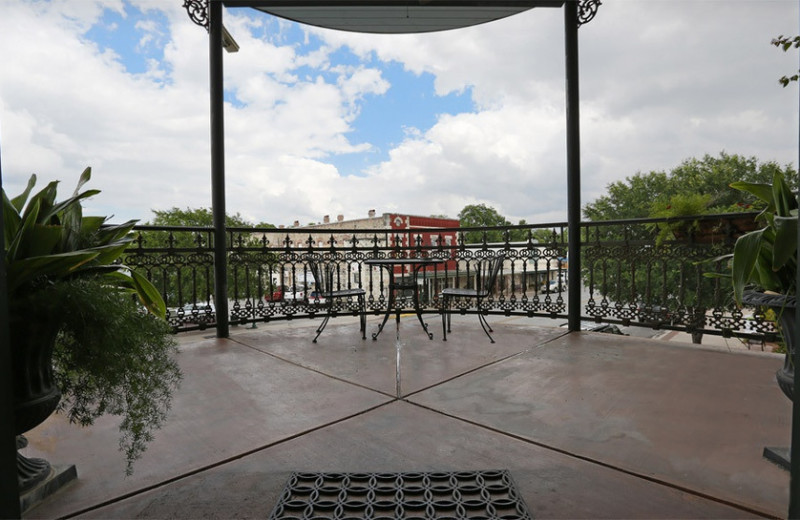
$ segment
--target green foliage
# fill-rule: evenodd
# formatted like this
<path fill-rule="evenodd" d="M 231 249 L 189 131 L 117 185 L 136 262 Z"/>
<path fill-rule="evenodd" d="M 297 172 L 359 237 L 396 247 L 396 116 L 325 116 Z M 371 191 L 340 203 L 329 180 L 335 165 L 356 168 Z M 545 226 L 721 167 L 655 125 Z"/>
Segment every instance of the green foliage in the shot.
<path fill-rule="evenodd" d="M 675 192 L 666 173 L 655 171 L 646 174 L 638 173 L 631 177 L 627 177 L 625 181 L 617 181 L 607 186 L 607 194 L 600 197 L 585 206 L 584 213 L 589 220 L 594 221 L 640 218 L 646 218 L 654 201 L 654 196 L 659 197 L 663 194 L 663 199 L 668 200 Z"/>
<path fill-rule="evenodd" d="M 672 196 L 666 204 L 662 202 L 657 202 L 653 203 L 650 216 L 665 218 L 683 216 L 690 216 L 699 215 L 705 213 L 711 200 L 711 196 L 707 194 L 691 193 L 693 194 L 679 194 Z"/>
<path fill-rule="evenodd" d="M 724 212 L 734 209 L 763 209 L 763 202 L 751 195 L 731 188 L 730 184 L 740 181 L 760 183 L 770 183 L 776 171 L 781 172 L 792 187 L 796 189 L 796 171 L 790 166 L 782 167 L 774 162 L 760 162 L 754 157 L 747 158 L 722 152 L 719 157 L 705 156 L 701 159 L 687 159 L 668 173 L 661 171 L 652 171 L 646 174 L 639 173 L 625 180 L 612 183 L 607 186 L 607 194 L 584 206 L 584 214 L 590 221 L 642 218 L 650 217 L 654 204 L 668 205 L 671 198 L 677 195 L 694 195 L 709 196 L 708 212 Z"/>
<path fill-rule="evenodd" d="M 774 38 L 771 42 L 771 44 L 781 49 L 785 52 L 793 48 L 800 48 L 800 36 L 785 37 L 781 34 L 778 38 Z M 779 79 L 779 83 L 784 87 L 786 87 L 792 82 L 800 80 L 800 74 L 795 73 L 791 76 L 783 76 Z"/>
<path fill-rule="evenodd" d="M 79 191 L 91 179 L 91 168 L 86 168 L 82 174 L 72 196 L 61 202 L 56 201 L 58 181 L 51 182 L 42 190 L 31 196 L 37 177 L 32 175 L 23 193 L 11 199 L 2 191 L 5 241 L 4 250 L 7 269 L 7 282 L 9 301 L 13 302 L 20 295 L 46 287 L 49 282 L 89 276 L 94 277 L 100 276 L 108 286 L 136 294 L 142 304 L 155 314 L 162 317 L 165 313 L 164 303 L 157 291 L 145 278 L 123 265 L 115 263 L 132 240 L 131 230 L 137 221 L 130 221 L 120 225 L 106 225 L 106 217 L 83 217 L 81 201 L 99 192 L 95 190 Z"/>
<path fill-rule="evenodd" d="M 492 207 L 489 207 L 483 204 L 465 206 L 458 215 L 461 227 L 483 227 L 506 226 L 511 224 Z M 491 243 L 503 242 L 504 239 L 502 230 L 491 230 L 487 231 L 469 231 L 464 234 L 465 243 L 471 244 L 484 242 Z"/>
<path fill-rule="evenodd" d="M 690 194 L 679 194 L 671 196 L 667 203 L 659 201 L 653 203 L 650 216 L 654 218 L 669 218 L 700 215 L 706 212 L 711 199 L 711 195 L 704 195 L 697 193 Z M 658 230 L 656 241 L 658 246 L 664 241 L 672 238 L 679 232 L 687 233 L 693 229 L 697 229 L 699 223 L 695 220 L 682 220 L 675 222 L 660 222 L 651 226 Z"/>
<path fill-rule="evenodd" d="M 181 209 L 176 206 L 168 210 L 152 210 L 155 216 L 149 224 L 163 226 L 203 226 L 208 227 L 213 226 L 213 214 L 211 208 L 189 208 Z M 226 215 L 226 227 L 253 227 L 253 224 L 245 219 L 238 212 L 233 215 Z M 266 225 L 266 227 L 275 227 L 270 225 Z"/>
<path fill-rule="evenodd" d="M 774 291 L 786 295 L 796 295 L 798 206 L 796 197 L 781 173 L 775 173 L 772 185 L 744 182 L 733 183 L 733 187 L 756 196 L 767 205 L 757 219 L 764 224 L 763 228 L 743 235 L 737 239 L 731 259 L 731 277 L 734 295 L 737 303 L 741 303 L 743 291 L 747 286 L 752 285 L 764 290 Z"/>
<path fill-rule="evenodd" d="M 46 297 L 62 302 L 61 315 L 64 323 L 57 339 L 53 360 L 55 378 L 63 396 L 58 409 L 67 415 L 70 421 L 84 426 L 91 425 L 97 417 L 106 414 L 121 416 L 120 431 L 120 448 L 125 454 L 127 475 L 132 474 L 134 461 L 141 457 L 155 430 L 160 428 L 166 419 L 174 390 L 178 387 L 181 377 L 180 368 L 172 356 L 178 351 L 167 322 L 143 311 L 130 297 L 117 291 L 109 291 L 101 280 L 86 278 L 56 283 Z"/>
<path fill-rule="evenodd" d="M 512 229 L 509 233 L 509 242 L 528 242 L 529 238 L 534 243 L 547 244 L 551 243 L 555 240 L 560 242 L 560 237 L 556 236 L 553 231 L 549 229 L 538 228 L 536 229 Z M 523 219 L 516 225 L 521 226 L 527 226 L 527 221 Z"/>
<path fill-rule="evenodd" d="M 676 218 L 700 214 L 725 213 L 735 211 L 752 211 L 765 208 L 766 203 L 754 194 L 728 186 L 738 181 L 757 183 L 770 182 L 776 173 L 784 175 L 792 185 L 796 185 L 796 171 L 789 166 L 781 167 L 775 162 L 760 162 L 756 159 L 722 153 L 717 158 L 707 155 L 700 159 L 687 159 L 668 172 L 652 171 L 646 174 L 640 173 L 609 185 L 607 194 L 586 205 L 584 213 L 591 221 L 600 221 L 654 217 Z M 702 249 L 691 248 L 683 255 L 684 263 L 662 260 L 674 256 L 667 241 L 673 238 L 674 233 L 684 231 L 688 233 L 697 223 L 692 219 L 647 226 L 646 233 L 636 232 L 636 240 L 649 241 L 655 235 L 657 250 L 632 248 L 625 251 L 625 259 L 620 266 L 600 250 L 599 256 L 594 260 L 595 276 L 600 272 L 606 273 L 604 281 L 599 288 L 602 295 L 620 303 L 633 303 L 640 298 L 642 289 L 649 286 L 650 302 L 665 307 L 689 306 L 700 309 L 718 304 L 720 280 L 713 280 L 701 276 L 705 268 L 695 264 L 703 260 Z M 602 236 L 603 241 L 627 240 L 631 237 L 621 236 L 623 226 L 608 226 Z M 590 270 L 586 267 L 583 271 L 585 282 L 589 282 Z M 592 249 L 586 251 L 587 258 L 591 261 Z"/>
<path fill-rule="evenodd" d="M 155 217 L 144 225 L 163 226 L 192 227 L 203 227 L 208 228 L 213 227 L 213 215 L 210 208 L 189 208 L 181 209 L 176 206 L 168 210 L 152 210 Z M 175 231 L 171 233 L 145 231 L 141 233 L 145 247 L 154 248 L 172 247 L 178 249 L 196 248 L 203 244 L 203 236 L 198 236 L 197 231 Z M 226 228 L 250 228 L 254 225 L 246 220 L 237 212 L 235 215 L 226 215 Z M 275 228 L 274 226 L 266 225 L 265 227 Z"/>
<path fill-rule="evenodd" d="M 509 227 L 513 225 L 494 208 L 479 203 L 479 205 L 466 205 L 458 215 L 461 227 Z M 508 242 L 526 242 L 530 239 L 535 243 L 547 243 L 560 242 L 561 238 L 552 230 L 539 228 L 541 229 L 509 229 L 507 238 Z M 492 243 L 501 243 L 507 241 L 503 230 L 479 230 L 464 232 L 464 239 L 466 244 Z M 527 222 L 523 218 L 516 226 L 527 226 Z"/>
<path fill-rule="evenodd" d="M 186 259 L 181 268 L 171 268 L 163 272 L 163 276 L 156 276 L 165 298 L 174 308 L 187 303 L 209 301 L 214 293 L 213 257 L 209 248 L 210 235 L 208 231 L 185 231 L 175 230 L 170 232 L 160 231 L 141 231 L 142 244 L 144 248 L 171 249 L 170 258 L 182 257 Z M 233 298 L 235 289 L 249 286 L 252 290 L 269 282 L 260 278 L 259 269 L 263 269 L 264 259 L 271 260 L 273 255 L 250 255 L 245 252 L 238 252 L 229 258 L 228 283 L 228 297 Z M 213 227 L 213 214 L 210 208 L 173 208 L 166 210 L 153 210 L 154 218 L 147 225 L 208 228 Z M 240 248 L 260 248 L 261 233 L 235 232 L 234 246 Z M 244 219 L 240 214 L 226 215 L 226 228 L 254 228 L 253 224 Z M 274 225 L 261 223 L 258 228 L 274 228 Z"/>
<path fill-rule="evenodd" d="M 164 319 L 165 305 L 156 288 L 144 277 L 118 261 L 133 239 L 131 231 L 136 221 L 108 226 L 106 217 L 84 216 L 81 202 L 99 191 L 81 189 L 92 177 L 88 167 L 82 174 L 72 196 L 61 202 L 56 202 L 58 182 L 53 182 L 31 196 L 37 177 L 32 175 L 24 192 L 11 199 L 2 191 L 5 238 L 4 251 L 7 268 L 10 321 L 13 332 L 18 324 L 47 326 L 59 331 L 54 358 L 54 372 L 63 397 L 60 405 L 73 421 L 88 425 L 99 415 L 109 413 L 123 416 L 120 446 L 125 451 L 130 473 L 132 461 L 140 456 L 155 429 L 163 424 L 173 390 L 181 377 L 178 367 L 171 357 L 176 348 Z"/>

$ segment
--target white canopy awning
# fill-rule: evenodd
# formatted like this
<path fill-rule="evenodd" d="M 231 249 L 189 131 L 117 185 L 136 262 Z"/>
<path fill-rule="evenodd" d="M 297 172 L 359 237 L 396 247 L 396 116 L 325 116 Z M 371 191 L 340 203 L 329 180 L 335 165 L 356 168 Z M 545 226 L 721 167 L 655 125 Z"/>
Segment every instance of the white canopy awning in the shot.
<path fill-rule="evenodd" d="M 565 0 L 367 0 L 230 0 L 223 3 L 228 7 L 251 7 L 273 15 L 305 24 L 326 28 L 365 33 L 415 33 L 439 31 L 466 27 L 504 18 L 537 7 L 562 7 Z"/>

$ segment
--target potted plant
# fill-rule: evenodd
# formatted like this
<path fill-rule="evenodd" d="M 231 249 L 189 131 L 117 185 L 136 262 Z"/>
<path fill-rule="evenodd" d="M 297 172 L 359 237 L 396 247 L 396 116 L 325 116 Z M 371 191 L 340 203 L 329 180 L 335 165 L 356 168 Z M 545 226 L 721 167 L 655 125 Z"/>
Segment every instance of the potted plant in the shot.
<path fill-rule="evenodd" d="M 794 370 L 793 355 L 796 346 L 795 309 L 796 299 L 798 206 L 796 197 L 780 172 L 775 172 L 772 184 L 763 184 L 743 182 L 732 183 L 731 187 L 750 193 L 765 203 L 767 207 L 755 218 L 764 227 L 738 237 L 730 258 L 730 273 L 734 298 L 737 303 L 772 308 L 778 317 L 783 339 L 786 345 L 786 353 L 784 365 L 776 374 L 779 385 L 788 398 L 793 399 Z"/>
<path fill-rule="evenodd" d="M 711 199 L 711 195 L 693 194 L 675 194 L 666 202 L 654 202 L 651 207 L 650 218 L 666 218 L 667 220 L 650 226 L 657 231 L 656 243 L 660 245 L 665 241 L 675 238 L 682 238 L 692 234 L 699 228 L 698 220 L 687 220 L 682 217 L 694 217 L 706 213 Z"/>
<path fill-rule="evenodd" d="M 688 240 L 704 244 L 722 242 L 728 238 L 735 239 L 744 233 L 755 229 L 753 219 L 748 215 L 722 220 L 713 217 L 699 218 L 697 216 L 748 212 L 754 210 L 751 204 L 742 202 L 726 206 L 712 205 L 712 196 L 695 193 L 686 194 L 682 193 L 674 195 L 667 201 L 657 201 L 652 204 L 649 216 L 653 218 L 661 218 L 667 220 L 650 225 L 651 229 L 657 231 L 656 242 L 659 245 L 671 239 Z"/>
<path fill-rule="evenodd" d="M 165 305 L 157 290 L 145 277 L 117 262 L 133 238 L 131 231 L 136 221 L 108 226 L 106 217 L 84 216 L 80 202 L 100 191 L 80 189 L 91 179 L 91 168 L 86 168 L 72 196 L 61 202 L 56 201 L 58 182 L 52 182 L 31 197 L 37 178 L 32 175 L 24 192 L 11 199 L 2 191 L 11 353 L 14 376 L 14 408 L 16 433 L 20 435 L 41 423 L 60 405 L 71 421 L 87 425 L 104 412 L 122 415 L 120 448 L 126 452 L 128 474 L 132 469 L 132 462 L 141 455 L 154 429 L 163 423 L 174 390 L 180 378 L 180 371 L 172 356 L 177 348 L 164 319 Z M 42 460 L 18 462 L 21 491 L 34 487 L 50 469 Z"/>

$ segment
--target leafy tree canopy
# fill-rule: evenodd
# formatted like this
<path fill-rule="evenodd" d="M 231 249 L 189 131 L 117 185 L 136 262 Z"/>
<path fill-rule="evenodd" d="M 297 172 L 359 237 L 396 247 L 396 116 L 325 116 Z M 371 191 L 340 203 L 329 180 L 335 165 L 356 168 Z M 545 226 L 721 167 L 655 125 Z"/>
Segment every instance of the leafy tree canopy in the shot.
<path fill-rule="evenodd" d="M 494 208 L 483 204 L 466 205 L 458 215 L 461 227 L 500 227 L 510 226 L 514 225 Z M 505 238 L 502 230 L 493 230 L 489 231 L 471 231 L 465 233 L 465 243 L 480 243 L 484 241 L 484 234 L 487 243 L 495 243 L 504 242 Z M 535 241 L 542 242 L 549 242 L 553 240 L 552 230 L 543 229 L 533 229 L 531 238 Z M 527 241 L 529 237 L 529 230 L 523 229 L 510 230 L 509 242 L 516 242 Z M 523 218 L 517 225 L 522 226 L 528 225 Z"/>
<path fill-rule="evenodd" d="M 708 199 L 708 213 L 719 213 L 735 211 L 738 206 L 754 205 L 754 209 L 758 209 L 757 199 L 730 187 L 731 183 L 739 181 L 762 183 L 771 183 L 775 171 L 781 171 L 794 190 L 797 186 L 796 171 L 789 165 L 782 167 L 774 161 L 760 163 L 755 157 L 748 158 L 738 155 L 731 155 L 721 152 L 719 157 L 705 156 L 701 159 L 693 158 L 687 159 L 669 172 L 655 171 L 639 173 L 608 185 L 607 194 L 584 206 L 584 214 L 587 219 L 594 221 L 640 218 L 645 218 L 651 215 L 655 208 L 667 205 L 676 196 L 702 196 Z"/>
<path fill-rule="evenodd" d="M 176 206 L 168 210 L 152 210 L 155 216 L 148 224 L 162 226 L 213 226 L 213 215 L 210 208 L 191 208 L 181 209 Z M 254 227 L 254 224 L 246 220 L 237 212 L 235 215 L 226 215 L 226 226 L 231 227 Z M 259 227 L 275 227 L 268 224 L 259 224 Z"/>
<path fill-rule="evenodd" d="M 160 276 L 158 281 L 162 297 L 173 307 L 179 307 L 186 303 L 210 301 L 213 293 L 213 262 L 209 246 L 212 242 L 211 232 L 207 231 L 194 232 L 177 230 L 168 232 L 156 231 L 144 231 L 140 233 L 143 246 L 147 248 L 170 248 L 183 251 L 186 263 L 195 262 L 189 267 L 174 269 L 167 268 Z M 160 226 L 193 227 L 213 227 L 213 215 L 210 208 L 173 208 L 166 210 L 152 210 L 154 217 L 147 225 Z M 259 269 L 263 267 L 263 256 L 251 261 L 250 256 L 238 254 L 236 265 L 230 264 L 228 272 L 228 298 L 234 298 L 236 287 L 259 287 L 260 279 Z M 244 231 L 233 236 L 234 246 L 261 247 L 262 233 Z M 226 226 L 230 228 L 274 228 L 275 226 L 263 223 L 255 225 L 237 214 L 226 216 Z M 206 254 L 189 256 L 194 250 L 203 252 Z M 249 261 L 249 269 L 242 268 Z"/>
<path fill-rule="evenodd" d="M 486 206 L 485 204 L 474 204 L 465 206 L 458 215 L 461 227 L 478 227 L 501 226 L 510 225 L 506 218 L 499 214 L 495 208 Z"/>
<path fill-rule="evenodd" d="M 472 204 L 464 207 L 458 216 L 461 227 L 482 227 L 505 226 L 510 225 L 506 218 L 499 214 L 497 210 L 484 204 Z M 470 231 L 465 233 L 464 237 L 465 243 L 480 243 L 485 240 L 488 243 L 498 243 L 504 240 L 502 231 L 498 230 L 493 230 L 489 231 Z"/>

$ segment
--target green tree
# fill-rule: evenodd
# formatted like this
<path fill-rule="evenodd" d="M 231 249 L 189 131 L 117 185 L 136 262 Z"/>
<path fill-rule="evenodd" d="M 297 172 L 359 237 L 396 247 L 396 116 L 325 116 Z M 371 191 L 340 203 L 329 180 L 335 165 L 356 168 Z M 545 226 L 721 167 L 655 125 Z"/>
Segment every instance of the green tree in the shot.
<path fill-rule="evenodd" d="M 563 232 L 564 236 L 562 237 L 558 230 L 546 228 L 526 228 L 524 229 L 511 229 L 509 233 L 509 238 L 510 242 L 523 242 L 527 243 L 529 239 L 534 243 L 543 244 L 566 243 L 566 231 Z M 529 226 L 525 219 L 521 219 L 516 226 Z"/>
<path fill-rule="evenodd" d="M 191 208 L 181 209 L 176 207 L 166 210 L 151 210 L 155 216 L 147 225 L 168 226 L 213 226 L 213 214 L 211 208 Z M 226 227 L 254 227 L 253 223 L 246 221 L 238 212 L 233 215 L 226 215 Z"/>
<path fill-rule="evenodd" d="M 731 188 L 730 184 L 737 181 L 769 183 L 776 171 L 782 172 L 786 178 L 792 180 L 792 187 L 796 188 L 796 174 L 791 166 L 782 167 L 776 162 L 760 162 L 754 157 L 747 158 L 739 155 L 730 155 L 723 152 L 717 157 L 706 155 L 701 159 L 689 158 L 669 172 L 657 171 L 636 174 L 621 181 L 614 182 L 607 186 L 608 193 L 598 198 L 584 207 L 584 215 L 590 221 L 642 218 L 649 217 L 655 206 L 668 204 L 671 198 L 677 195 L 694 195 L 709 196 L 708 212 L 728 212 L 738 205 L 753 205 L 757 208 L 760 203 L 757 198 Z"/>
<path fill-rule="evenodd" d="M 671 228 L 652 224 L 623 226 L 613 226 L 597 226 L 591 228 L 583 264 L 583 277 L 587 286 L 591 282 L 597 295 L 619 304 L 654 306 L 660 309 L 681 309 L 695 318 L 683 318 L 689 321 L 705 319 L 705 309 L 719 305 L 727 293 L 718 287 L 719 281 L 703 277 L 703 272 L 714 268 L 708 264 L 700 265 L 700 261 L 715 256 L 712 244 L 673 245 Z M 763 203 L 749 194 L 729 187 L 733 182 L 770 183 L 776 170 L 792 181 L 792 187 L 796 188 L 796 173 L 791 166 L 782 167 L 774 162 L 760 162 L 755 158 L 723 153 L 719 157 L 688 158 L 668 172 L 656 171 L 640 173 L 609 185 L 607 194 L 586 205 L 583 212 L 589 220 L 596 222 L 620 219 L 645 218 L 651 216 L 675 216 L 691 207 L 708 214 L 732 212 L 743 207 L 754 210 L 761 209 Z M 596 238 L 598 246 L 591 245 Z M 657 237 L 656 247 L 651 246 Z"/>
<path fill-rule="evenodd" d="M 512 226 L 511 222 L 504 217 L 493 207 L 489 207 L 484 204 L 465 206 L 458 215 L 461 227 L 507 227 Z M 508 237 L 509 242 L 527 242 L 530 238 L 534 243 L 547 244 L 561 241 L 561 237 L 551 229 L 538 228 L 540 229 L 510 229 Z M 485 242 L 492 243 L 505 242 L 504 230 L 488 230 L 486 231 L 469 231 L 465 233 L 465 243 L 472 244 Z M 516 226 L 527 226 L 528 224 L 525 219 L 521 219 Z"/>
<path fill-rule="evenodd" d="M 137 246 L 133 248 L 131 258 L 135 263 L 136 251 L 158 250 L 159 257 L 155 268 L 142 261 L 141 267 L 148 270 L 148 275 L 161 291 L 163 296 L 170 306 L 178 307 L 188 303 L 211 301 L 213 293 L 213 253 L 210 249 L 213 243 L 213 233 L 210 229 L 213 225 L 213 214 L 210 208 L 173 208 L 166 210 L 153 210 L 154 218 L 145 225 L 204 228 L 194 230 L 142 231 Z M 233 251 L 229 256 L 228 297 L 260 297 L 265 284 L 269 284 L 266 264 L 270 263 L 271 255 L 257 252 L 261 245 L 261 234 L 242 230 L 228 234 Z M 255 226 L 237 213 L 226 217 L 226 228 L 251 228 Z M 274 228 L 274 226 L 261 223 L 258 228 Z"/>
<path fill-rule="evenodd" d="M 461 227 L 473 228 L 474 227 L 486 227 L 507 226 L 511 225 L 507 219 L 498 213 L 495 208 L 486 206 L 485 204 L 466 205 L 458 215 Z M 503 230 L 488 230 L 486 231 L 467 231 L 464 235 L 465 242 L 470 244 L 481 243 L 485 240 L 488 243 L 504 242 Z"/>

